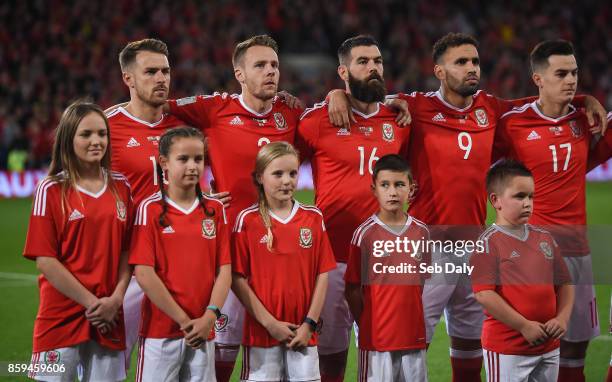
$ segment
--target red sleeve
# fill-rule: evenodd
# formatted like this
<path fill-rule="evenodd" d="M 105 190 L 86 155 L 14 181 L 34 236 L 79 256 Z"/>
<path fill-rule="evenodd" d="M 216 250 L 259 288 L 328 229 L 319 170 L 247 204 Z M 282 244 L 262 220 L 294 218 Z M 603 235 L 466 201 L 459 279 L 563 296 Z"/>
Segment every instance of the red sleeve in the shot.
<path fill-rule="evenodd" d="M 492 154 L 491 163 L 495 163 L 500 159 L 509 155 L 511 146 L 511 139 L 508 133 L 508 126 L 509 118 L 504 118 L 499 121 L 496 129 L 494 138 Z"/>
<path fill-rule="evenodd" d="M 219 266 L 229 264 L 231 264 L 231 250 L 230 243 L 231 233 L 228 225 L 225 219 L 225 214 L 224 207 L 222 207 L 218 210 L 223 214 L 217 219 L 219 226 L 217 237 L 217 245 L 216 262 Z"/>
<path fill-rule="evenodd" d="M 319 137 L 320 121 L 320 117 L 316 116 L 310 115 L 312 109 L 306 109 L 299 122 L 296 137 L 296 148 L 299 150 L 302 161 L 311 159 L 316 149 Z"/>
<path fill-rule="evenodd" d="M 595 145 L 589 152 L 587 172 L 590 171 L 599 165 L 605 162 L 612 157 L 612 121 L 608 123 L 608 129 L 603 137 L 600 138 Z"/>
<path fill-rule="evenodd" d="M 222 96 L 216 95 L 200 95 L 198 96 L 192 96 L 174 100 L 168 100 L 168 104 L 170 109 L 170 113 L 175 116 L 193 126 L 198 128 L 203 131 L 211 125 L 210 117 L 211 113 L 211 108 L 214 107 L 216 99 Z"/>
<path fill-rule="evenodd" d="M 361 284 L 361 248 L 352 243 L 351 242 L 347 261 L 347 268 L 344 277 L 346 283 L 355 284 Z"/>
<path fill-rule="evenodd" d="M 496 97 L 498 109 L 499 115 L 498 113 L 498 118 L 508 111 L 512 110 L 512 108 L 521 106 L 527 103 L 531 103 L 539 98 L 539 96 L 531 96 L 529 97 L 522 98 L 511 100 L 507 100 Z"/>
<path fill-rule="evenodd" d="M 556 241 L 552 240 L 553 242 L 554 279 L 554 283 L 555 287 L 563 285 L 572 283 L 572 279 L 566 264 L 562 256 L 561 256 L 559 248 Z"/>
<path fill-rule="evenodd" d="M 495 252 L 496 252 L 492 244 L 489 240 L 485 240 L 485 252 L 477 252 L 472 255 L 470 259 L 470 263 L 474 268 L 471 276 L 472 286 L 475 293 L 486 290 L 495 290 L 498 279 L 498 272 L 499 268 L 498 263 L 498 258 Z"/>
<path fill-rule="evenodd" d="M 131 243 L 129 255 L 129 264 L 134 265 L 145 265 L 155 267 L 155 239 L 154 232 L 157 227 L 155 220 L 157 217 L 149 207 L 148 210 L 146 222 L 139 222 L 137 217 L 136 222 L 132 229 Z"/>
<path fill-rule="evenodd" d="M 245 225 L 244 223 L 232 233 L 231 247 L 232 271 L 246 277 L 250 277 L 248 237 L 247 232 L 245 232 Z"/>
<path fill-rule="evenodd" d="M 53 257 L 58 258 L 58 251 L 60 244 L 58 239 L 59 233 L 55 223 L 54 215 L 59 214 L 58 218 L 62 218 L 60 209 L 56 208 L 56 204 L 60 202 L 59 187 L 54 187 L 50 189 L 53 185 L 49 179 L 43 179 L 39 184 L 36 190 L 27 233 L 23 256 L 34 261 L 38 257 Z"/>
<path fill-rule="evenodd" d="M 328 272 L 336 268 L 336 264 L 331 245 L 323 222 L 323 218 L 321 216 L 320 221 L 318 251 L 318 274 Z"/>

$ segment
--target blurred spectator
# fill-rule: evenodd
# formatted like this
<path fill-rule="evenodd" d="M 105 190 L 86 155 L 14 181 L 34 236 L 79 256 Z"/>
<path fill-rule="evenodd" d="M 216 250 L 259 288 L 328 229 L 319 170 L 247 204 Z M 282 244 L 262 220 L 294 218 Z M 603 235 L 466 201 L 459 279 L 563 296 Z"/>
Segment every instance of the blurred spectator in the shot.
<path fill-rule="evenodd" d="M 170 46 L 172 71 L 172 97 L 223 90 L 233 92 L 240 91 L 231 66 L 231 53 L 236 42 L 255 34 L 270 33 L 279 43 L 282 54 L 325 54 L 335 61 L 335 49 L 345 38 L 358 33 L 373 34 L 382 45 L 385 60 L 386 78 L 390 91 L 435 90 L 438 82 L 432 77 L 431 46 L 436 39 L 450 31 L 459 31 L 472 34 L 481 41 L 482 88 L 501 97 L 514 98 L 537 93 L 531 82 L 527 61 L 529 50 L 542 39 L 564 38 L 574 42 L 580 67 L 580 92 L 594 95 L 608 107 L 612 106 L 612 48 L 612 3 L 589 0 L 578 2 L 567 0 L 545 2 L 533 0 L 510 1 L 375 0 L 314 1 L 305 0 L 254 2 L 231 0 L 201 2 L 196 0 L 172 2 L 124 0 L 97 2 L 80 0 L 12 1 L 0 3 L 0 169 L 6 168 L 9 150 L 18 138 L 25 136 L 26 149 L 29 153 L 25 166 L 39 166 L 48 160 L 51 134 L 60 112 L 72 99 L 88 95 L 104 107 L 127 100 L 128 92 L 121 80 L 117 54 L 127 42 L 146 37 L 160 38 Z M 307 104 L 321 100 L 330 88 L 341 86 L 334 70 L 313 76 L 294 71 L 281 63 L 281 87 L 297 95 Z"/>

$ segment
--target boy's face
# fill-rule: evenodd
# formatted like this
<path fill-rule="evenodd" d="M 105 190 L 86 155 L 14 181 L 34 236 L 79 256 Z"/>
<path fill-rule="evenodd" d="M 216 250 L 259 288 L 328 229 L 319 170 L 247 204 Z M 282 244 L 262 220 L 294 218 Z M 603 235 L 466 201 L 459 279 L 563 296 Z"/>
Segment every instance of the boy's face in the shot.
<path fill-rule="evenodd" d="M 397 210 L 401 210 L 408 201 L 411 193 L 412 187 L 407 173 L 388 170 L 382 170 L 378 173 L 372 188 L 373 192 L 379 203 L 380 209 L 389 212 L 396 212 Z"/>
<path fill-rule="evenodd" d="M 533 207 L 534 182 L 532 177 L 522 176 L 516 176 L 509 180 L 506 186 L 500 194 L 492 193 L 490 197 L 491 202 L 497 213 L 497 223 L 504 225 L 515 225 L 526 224 L 532 213 Z"/>

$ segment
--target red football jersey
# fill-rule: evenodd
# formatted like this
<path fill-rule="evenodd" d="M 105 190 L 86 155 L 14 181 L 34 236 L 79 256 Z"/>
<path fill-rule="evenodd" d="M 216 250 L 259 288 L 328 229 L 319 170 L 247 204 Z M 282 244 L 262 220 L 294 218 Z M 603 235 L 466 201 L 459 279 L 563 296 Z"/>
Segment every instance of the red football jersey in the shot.
<path fill-rule="evenodd" d="M 77 186 L 78 192 L 68 187 L 62 208 L 62 184 L 49 178 L 42 179 L 36 190 L 23 255 L 35 261 L 37 257 L 55 257 L 86 288 L 99 298 L 112 295 L 118 281 L 118 272 L 121 252 L 128 250 L 129 224 L 132 206 L 129 185 L 125 177 L 115 172 L 110 172 L 119 198 L 117 200 L 108 183 L 96 195 Z M 44 276 L 39 275 L 40 302 L 37 317 L 34 325 L 33 352 L 41 352 L 75 345 L 93 339 L 109 349 L 120 350 L 125 349 L 125 337 L 122 318 L 117 321 L 118 325 L 110 334 L 102 335 L 85 318 L 85 308 L 58 291 Z"/>
<path fill-rule="evenodd" d="M 504 114 L 500 122 L 497 139 L 502 141 L 507 150 L 506 155 L 522 162 L 533 173 L 535 184 L 533 215 L 529 222 L 545 228 L 553 233 L 563 256 L 583 256 L 589 254 L 589 250 L 586 232 L 586 211 L 585 188 L 589 148 L 591 136 L 585 115 L 570 105 L 570 113 L 557 119 L 547 117 L 542 114 L 534 101 Z"/>
<path fill-rule="evenodd" d="M 107 116 L 110 128 L 111 160 L 113 170 L 121 172 L 127 177 L 131 185 L 135 205 L 139 205 L 142 200 L 159 190 L 158 179 L 156 171 L 156 162 L 159 155 L 158 145 L 159 137 L 168 129 L 186 124 L 173 116 L 164 114 L 157 123 L 149 123 L 139 119 L 127 112 L 122 106 L 110 112 Z"/>
<path fill-rule="evenodd" d="M 255 167 L 255 159 L 259 150 L 264 144 L 277 141 L 286 141 L 293 144 L 298 120 L 302 110 L 289 107 L 278 99 L 275 100 L 270 110 L 260 114 L 249 108 L 243 101 L 241 95 L 233 94 L 232 95 L 216 93 L 212 95 L 195 96 L 169 101 L 171 113 L 192 125 L 202 130 L 207 138 L 207 150 L 211 168 L 218 192 L 227 191 L 231 192 L 232 200 L 227 210 L 229 222 L 233 224 L 238 213 L 257 201 L 257 194 L 251 175 Z"/>
<path fill-rule="evenodd" d="M 422 284 L 428 275 L 419 264 L 430 264 L 430 256 L 426 252 L 420 251 L 412 253 L 386 253 L 381 256 L 376 256 L 373 251 L 376 241 L 394 241 L 406 238 L 414 242 L 429 240 L 429 231 L 423 223 L 411 217 L 408 218 L 401 232 L 396 232 L 383 223 L 376 215 L 372 215 L 355 232 L 352 239 L 345 277 L 347 283 L 362 285 L 363 311 L 358 320 L 359 326 L 359 349 L 374 351 L 393 351 L 426 348 L 425 326 L 422 299 Z M 406 269 L 411 266 L 406 273 L 383 273 L 381 264 Z"/>
<path fill-rule="evenodd" d="M 474 96 L 472 104 L 465 108 L 460 109 L 446 102 L 439 91 L 426 93 L 414 92 L 410 94 L 398 94 L 398 97 L 407 101 L 412 117 L 412 132 L 408 154 L 409 161 L 417 187 L 417 192 L 409 210 L 411 215 L 432 225 L 484 225 L 486 216 L 486 173 L 490 166 L 495 130 L 499 117 L 512 106 L 512 102 L 502 100 L 479 90 Z"/>
<path fill-rule="evenodd" d="M 251 288 L 265 307 L 277 320 L 294 323 L 300 326 L 311 305 L 312 295 L 318 275 L 334 269 L 336 265 L 320 211 L 314 207 L 303 205 L 295 201 L 291 214 L 283 220 L 271 213 L 273 241 L 273 252 L 267 249 L 267 232 L 256 205 L 244 210 L 238 215 L 234 229 L 232 244 L 233 271 L 246 277 Z M 247 346 L 270 347 L 280 345 L 256 319 L 247 314 L 245 320 L 243 344 Z M 317 344 L 316 334 L 309 340 L 309 347 Z"/>
<path fill-rule="evenodd" d="M 607 113 L 607 123 L 608 127 L 606 132 L 604 136 L 600 138 L 595 147 L 592 151 L 589 156 L 589 160 L 588 171 L 605 162 L 612 157 L 612 112 Z"/>
<path fill-rule="evenodd" d="M 400 128 L 395 121 L 396 112 L 379 103 L 376 111 L 369 115 L 365 115 L 353 109 L 356 122 L 348 129 L 333 127 L 329 119 L 327 102 L 323 102 L 304 112 L 298 128 L 297 145 L 303 155 L 311 160 L 315 195 L 315 204 L 322 210 L 329 233 L 336 260 L 340 262 L 346 262 L 352 234 L 361 223 L 378 209 L 378 204 L 370 189 L 374 165 L 380 157 L 390 154 L 398 154 L 404 151 L 408 144 L 410 127 Z"/>
<path fill-rule="evenodd" d="M 481 235 L 480 240 L 484 240 L 485 252 L 474 254 L 469 261 L 473 265 L 472 284 L 475 292 L 493 290 L 498 294 L 516 311 L 528 320 L 545 323 L 557 315 L 557 297 L 556 290 L 558 286 L 570 283 L 571 279 L 565 263 L 559 252 L 557 244 L 548 232 L 527 224 L 521 238 L 505 231 L 501 226 L 493 225 Z M 487 316 L 484 322 L 481 341 L 484 349 L 503 354 L 526 355 L 543 354 L 559 347 L 559 340 L 551 339 L 537 346 L 531 346 L 520 333 L 492 317 L 489 313 L 485 312 Z"/>
<path fill-rule="evenodd" d="M 163 206 L 160 193 L 156 193 L 145 199 L 137 209 L 130 253 L 130 265 L 151 265 L 174 299 L 192 320 L 201 317 L 210 301 L 217 270 L 221 265 L 230 264 L 229 228 L 222 203 L 215 199 L 203 196 L 206 208 L 215 214 L 211 216 L 206 215 L 197 199 L 187 211 L 168 198 L 166 220 L 170 225 L 164 228 L 159 221 Z M 183 337 L 179 324 L 175 322 L 145 296 L 143 302 L 140 335 L 146 338 L 176 338 Z M 214 330 L 210 330 L 209 340 L 214 338 Z"/>

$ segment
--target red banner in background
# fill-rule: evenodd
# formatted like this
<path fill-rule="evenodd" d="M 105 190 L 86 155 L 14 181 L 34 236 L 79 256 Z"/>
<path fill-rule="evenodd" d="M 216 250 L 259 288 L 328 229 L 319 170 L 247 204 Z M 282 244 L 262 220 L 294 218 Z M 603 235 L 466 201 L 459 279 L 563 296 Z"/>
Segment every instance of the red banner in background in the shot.
<path fill-rule="evenodd" d="M 0 171 L 0 198 L 26 198 L 32 196 L 39 181 L 46 176 L 46 170 L 29 170 L 22 172 L 16 172 Z M 587 174 L 587 181 L 612 181 L 612 159 L 593 170 Z M 312 176 L 310 163 L 306 163 L 301 165 L 298 185 L 298 189 L 313 189 Z M 212 177 L 208 167 L 202 179 L 203 189 L 209 190 L 209 182 Z"/>

